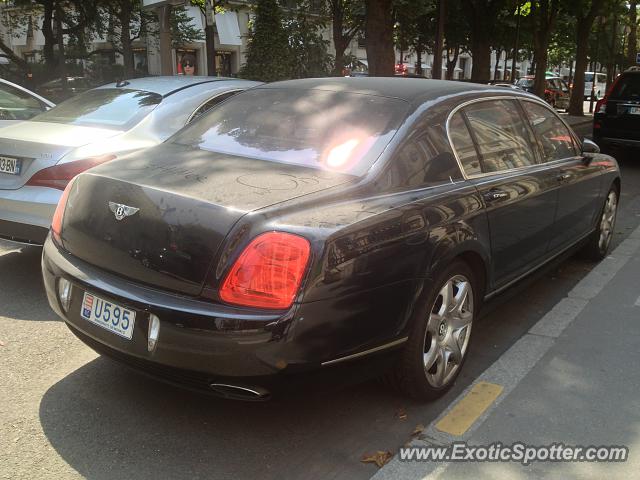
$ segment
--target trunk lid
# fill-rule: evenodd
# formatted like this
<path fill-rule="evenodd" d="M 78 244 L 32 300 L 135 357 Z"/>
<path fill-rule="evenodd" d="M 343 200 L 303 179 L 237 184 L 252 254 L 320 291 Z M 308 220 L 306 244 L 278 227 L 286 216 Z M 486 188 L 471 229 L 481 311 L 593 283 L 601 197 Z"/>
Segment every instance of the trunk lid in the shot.
<path fill-rule="evenodd" d="M 164 144 L 100 166 L 78 177 L 70 193 L 62 233 L 63 247 L 73 255 L 101 268 L 150 286 L 191 295 L 200 294 L 211 262 L 230 230 L 246 213 L 351 181 L 353 177 L 294 166 L 213 153 L 176 145 Z M 118 213 L 126 215 L 118 221 Z"/>
<path fill-rule="evenodd" d="M 25 121 L 10 125 L 0 129 L 0 157 L 19 160 L 20 166 L 18 174 L 0 173 L 0 189 L 17 189 L 21 187 L 38 171 L 55 165 L 67 154 L 76 148 L 100 140 L 105 140 L 122 132 L 111 129 L 104 129 L 72 125 L 42 122 Z"/>

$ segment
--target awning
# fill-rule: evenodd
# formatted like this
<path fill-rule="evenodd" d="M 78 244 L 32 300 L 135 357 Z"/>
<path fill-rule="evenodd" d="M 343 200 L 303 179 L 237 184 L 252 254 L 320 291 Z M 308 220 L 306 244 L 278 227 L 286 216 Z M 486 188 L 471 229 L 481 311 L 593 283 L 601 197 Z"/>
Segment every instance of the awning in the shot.
<path fill-rule="evenodd" d="M 232 11 L 227 11 L 223 13 L 215 14 L 215 21 L 219 38 L 221 44 L 226 45 L 235 45 L 240 46 L 242 43 L 238 21 L 237 13 Z"/>

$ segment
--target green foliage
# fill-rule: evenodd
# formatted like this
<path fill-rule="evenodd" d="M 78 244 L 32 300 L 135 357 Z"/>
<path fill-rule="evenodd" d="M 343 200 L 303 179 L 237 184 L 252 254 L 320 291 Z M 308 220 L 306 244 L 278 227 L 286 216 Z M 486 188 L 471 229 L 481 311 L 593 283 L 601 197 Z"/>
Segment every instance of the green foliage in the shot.
<path fill-rule="evenodd" d="M 323 38 L 322 32 L 326 27 L 326 17 L 320 11 L 320 15 L 309 15 L 310 5 L 309 0 L 303 0 L 285 21 L 285 29 L 288 35 L 291 71 L 289 75 L 292 78 L 302 78 L 327 76 L 332 66 L 332 57 L 327 53 L 329 42 Z"/>
<path fill-rule="evenodd" d="M 171 9 L 170 25 L 172 41 L 172 46 L 176 48 L 195 41 L 204 40 L 204 33 L 202 29 L 198 28 L 192 23 L 193 19 L 189 15 L 187 9 L 183 7 L 175 7 Z"/>
<path fill-rule="evenodd" d="M 251 27 L 246 63 L 238 74 L 244 78 L 270 82 L 285 79 L 327 75 L 331 65 L 331 58 L 327 52 L 328 42 L 322 36 L 321 32 L 325 25 L 324 16 L 309 14 L 310 4 L 308 0 L 300 0 L 294 9 L 285 17 L 280 6 L 276 0 L 257 0 L 254 22 Z"/>
<path fill-rule="evenodd" d="M 283 24 L 282 12 L 276 0 L 258 0 L 255 9 L 255 18 L 252 25 L 248 45 L 246 63 L 242 68 L 239 75 L 244 78 L 265 81 L 275 81 L 289 78 L 291 68 L 288 36 Z"/>

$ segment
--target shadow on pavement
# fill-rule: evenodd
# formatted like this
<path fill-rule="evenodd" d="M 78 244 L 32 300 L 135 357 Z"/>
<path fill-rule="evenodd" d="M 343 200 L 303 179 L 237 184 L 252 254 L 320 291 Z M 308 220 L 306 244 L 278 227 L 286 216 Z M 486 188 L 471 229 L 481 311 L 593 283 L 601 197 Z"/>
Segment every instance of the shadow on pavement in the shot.
<path fill-rule="evenodd" d="M 0 246 L 0 300 L 0 317 L 21 320 L 52 321 L 59 320 L 49 307 L 43 285 L 42 280 L 40 261 L 42 249 L 37 247 L 15 246 L 3 242 Z"/>

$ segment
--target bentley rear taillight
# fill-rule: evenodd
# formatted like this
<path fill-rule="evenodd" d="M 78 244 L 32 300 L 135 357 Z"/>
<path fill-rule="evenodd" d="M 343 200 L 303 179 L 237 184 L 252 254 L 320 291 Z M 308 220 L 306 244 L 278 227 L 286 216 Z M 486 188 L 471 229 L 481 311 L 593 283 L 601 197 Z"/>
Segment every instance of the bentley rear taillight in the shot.
<path fill-rule="evenodd" d="M 116 158 L 114 155 L 106 155 L 95 157 L 64 163 L 40 170 L 27 181 L 26 185 L 33 186 L 40 186 L 64 190 L 72 178 L 81 173 L 93 167 Z"/>
<path fill-rule="evenodd" d="M 310 252 L 310 244 L 306 239 L 297 235 L 281 232 L 269 232 L 258 236 L 248 245 L 235 262 L 224 281 L 219 293 L 222 300 L 227 303 L 236 305 L 272 309 L 285 309 L 291 306 L 299 289 L 308 263 Z"/>

